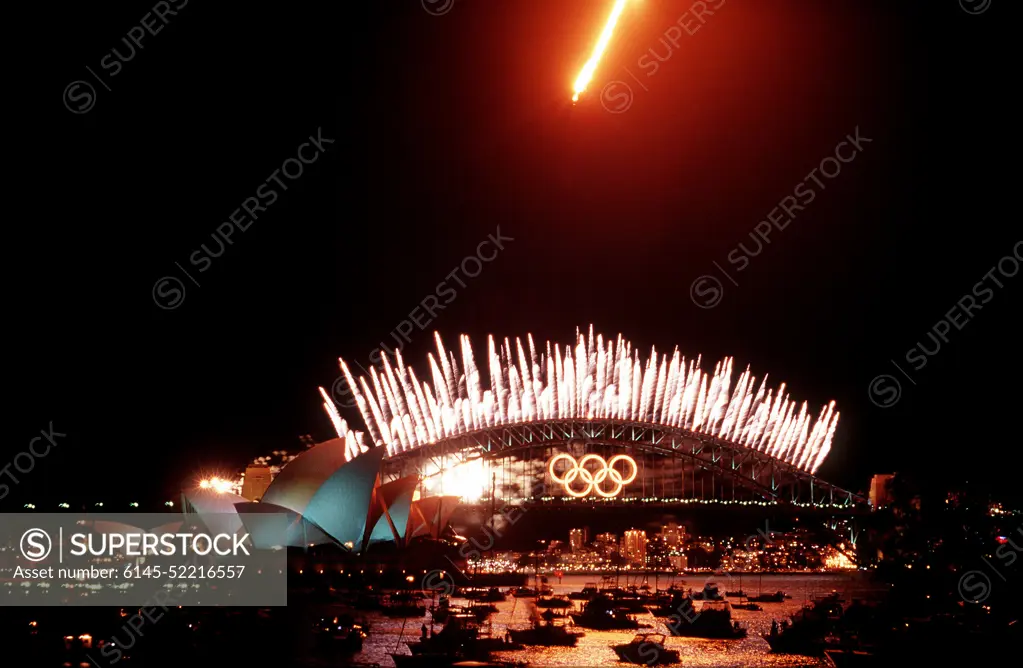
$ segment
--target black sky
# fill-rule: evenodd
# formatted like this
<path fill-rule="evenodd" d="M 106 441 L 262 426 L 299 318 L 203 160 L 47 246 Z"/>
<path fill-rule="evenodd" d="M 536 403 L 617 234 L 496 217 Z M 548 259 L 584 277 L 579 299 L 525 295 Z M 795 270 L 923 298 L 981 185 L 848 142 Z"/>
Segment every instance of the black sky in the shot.
<path fill-rule="evenodd" d="M 995 1 L 986 14 L 970 16 L 955 2 L 806 2 L 727 0 L 648 77 L 636 64 L 651 47 L 665 56 L 664 33 L 693 3 L 645 0 L 630 6 L 588 96 L 573 108 L 569 90 L 602 25 L 609 1 L 467 0 L 434 17 L 415 0 L 334 5 L 188 3 L 101 89 L 86 68 L 108 76 L 100 63 L 149 9 L 79 6 L 59 16 L 58 49 L 39 76 L 41 116 L 54 115 L 35 154 L 39 177 L 8 250 L 11 411 L 0 463 L 7 463 L 48 422 L 69 435 L 0 504 L 9 513 L 26 500 L 168 498 L 195 470 L 236 469 L 258 454 L 298 447 L 298 434 L 331 435 L 315 388 L 334 382 L 338 355 L 362 361 L 496 227 L 513 240 L 404 351 L 420 369 L 435 328 L 453 346 L 459 333 L 569 339 L 579 325 L 708 359 L 730 354 L 817 406 L 834 397 L 843 416 L 823 478 L 861 490 L 871 473 L 912 469 L 940 478 L 985 477 L 1009 489 L 1017 471 L 998 464 L 1017 449 L 1019 278 L 1011 280 L 913 376 L 895 407 L 879 408 L 868 399 L 869 382 L 892 368 L 1019 240 L 1010 174 L 1001 157 L 1019 122 L 1010 115 L 1006 43 L 993 37 L 1009 3 Z M 856 126 L 873 141 L 725 289 L 720 305 L 702 310 L 689 299 L 691 282 L 714 268 Z M 184 277 L 178 267 L 316 130 L 337 141 L 202 275 L 176 310 L 158 309 L 151 292 L 161 276 Z M 75 79 L 94 82 L 97 104 L 86 114 L 72 114 L 57 97 Z M 633 106 L 618 115 L 601 108 L 600 90 L 616 78 L 633 83 Z"/>

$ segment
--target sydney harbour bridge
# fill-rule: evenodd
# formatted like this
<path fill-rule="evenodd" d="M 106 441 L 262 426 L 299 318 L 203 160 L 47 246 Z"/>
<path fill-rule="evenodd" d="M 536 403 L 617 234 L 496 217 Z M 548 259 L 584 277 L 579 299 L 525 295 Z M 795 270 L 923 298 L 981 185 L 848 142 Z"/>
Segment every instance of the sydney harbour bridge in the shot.
<path fill-rule="evenodd" d="M 830 450 L 839 415 L 833 401 L 814 411 L 790 398 L 785 383 L 769 387 L 766 376 L 758 380 L 748 367 L 733 378 L 733 359 L 726 358 L 704 371 L 701 357 L 686 359 L 677 348 L 666 355 L 652 348 L 646 356 L 621 337 L 605 339 L 590 328 L 569 344 L 537 346 L 531 336 L 513 341 L 488 339 L 484 364 L 478 364 L 469 337 L 461 336 L 458 352 L 446 349 L 436 334 L 436 351 L 429 354 L 424 382 L 398 353 L 356 381 L 343 359 L 339 363 L 366 428 L 351 429 L 328 392 L 320 388 L 324 404 L 350 459 L 375 448 L 385 448 L 382 470 L 385 481 L 417 476 L 425 494 L 458 496 L 463 504 L 484 506 L 665 507 L 691 503 L 766 506 L 833 517 L 868 512 L 867 499 L 815 475 Z"/>
<path fill-rule="evenodd" d="M 468 487 L 481 490 L 478 498 L 529 504 L 558 503 L 598 503 L 602 505 L 634 505 L 638 503 L 717 502 L 760 502 L 854 512 L 866 499 L 861 495 L 840 488 L 804 470 L 762 452 L 721 439 L 648 423 L 593 419 L 589 420 L 548 420 L 479 429 L 414 450 L 396 453 L 385 459 L 384 470 L 395 478 L 417 474 L 437 491 L 458 493 L 461 489 L 444 490 L 445 482 L 463 488 L 463 476 L 448 477 L 448 472 L 467 470 L 474 480 Z"/>

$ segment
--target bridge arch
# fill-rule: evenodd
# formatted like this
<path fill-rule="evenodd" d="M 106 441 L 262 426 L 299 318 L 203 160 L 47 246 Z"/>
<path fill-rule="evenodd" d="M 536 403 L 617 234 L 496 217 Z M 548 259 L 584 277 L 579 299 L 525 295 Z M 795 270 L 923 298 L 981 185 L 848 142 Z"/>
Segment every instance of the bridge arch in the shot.
<path fill-rule="evenodd" d="M 654 493 L 637 495 L 636 481 L 614 499 L 598 499 L 602 503 L 635 503 L 638 497 L 644 501 L 757 499 L 773 503 L 849 508 L 867 502 L 863 496 L 840 488 L 812 474 L 757 450 L 706 435 L 657 424 L 606 419 L 553 419 L 490 427 L 469 432 L 409 451 L 394 454 L 385 460 L 385 470 L 396 477 L 416 473 L 428 480 L 458 466 L 479 460 L 486 461 L 495 478 L 500 473 L 504 480 L 518 479 L 520 488 L 533 490 L 542 476 L 546 497 L 560 497 L 551 482 L 545 465 L 555 453 L 571 451 L 580 454 L 588 452 L 627 453 L 635 459 L 641 470 L 639 490 L 644 490 L 643 481 L 649 480 Z M 660 462 L 662 470 L 649 472 L 646 465 L 657 467 Z M 672 484 L 664 482 L 676 476 Z"/>

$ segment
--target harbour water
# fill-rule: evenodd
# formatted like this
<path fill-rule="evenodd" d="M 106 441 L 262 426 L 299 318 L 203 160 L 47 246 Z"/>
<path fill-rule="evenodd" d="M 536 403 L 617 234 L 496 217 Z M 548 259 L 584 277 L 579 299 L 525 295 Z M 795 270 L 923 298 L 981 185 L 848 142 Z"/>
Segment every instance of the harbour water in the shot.
<path fill-rule="evenodd" d="M 679 651 L 681 664 L 688 666 L 744 667 L 779 666 L 823 666 L 824 661 L 805 656 L 773 654 L 761 634 L 770 631 L 772 620 L 783 621 L 815 595 L 838 591 L 847 602 L 855 598 L 874 599 L 883 591 L 863 574 L 855 573 L 850 575 L 830 574 L 743 576 L 741 585 L 746 594 L 769 593 L 781 590 L 793 597 L 782 602 L 761 604 L 763 611 L 733 610 L 733 618 L 749 630 L 748 636 L 740 640 L 717 640 L 671 637 L 663 621 L 647 613 L 636 614 L 637 621 L 654 627 L 637 631 L 595 631 L 579 628 L 586 634 L 574 648 L 558 647 L 528 647 L 522 650 L 495 653 L 495 659 L 526 662 L 533 666 L 592 666 L 616 664 L 619 660 L 610 646 L 628 642 L 638 632 L 654 632 L 667 634 L 665 647 Z M 365 613 L 372 629 L 362 651 L 351 659 L 355 662 L 375 663 L 385 668 L 393 666 L 392 653 L 409 654 L 404 640 L 418 640 L 422 624 L 429 621 L 429 615 L 405 620 L 388 618 L 376 613 Z M 527 628 L 534 606 L 530 598 L 515 599 L 509 596 L 508 600 L 496 604 L 498 612 L 490 616 L 491 634 L 495 637 L 503 637 L 507 628 Z M 672 580 L 675 584 L 698 591 L 708 582 L 715 582 L 722 592 L 739 589 L 739 577 L 695 575 Z M 561 579 L 551 576 L 548 583 L 557 595 L 579 590 L 587 583 L 601 580 L 598 576 L 570 575 Z M 663 589 L 673 582 L 662 575 L 656 583 Z M 655 576 L 649 576 L 645 583 L 655 587 Z M 628 584 L 642 585 L 633 575 Z M 623 587 L 627 584 L 624 576 L 618 581 Z"/>

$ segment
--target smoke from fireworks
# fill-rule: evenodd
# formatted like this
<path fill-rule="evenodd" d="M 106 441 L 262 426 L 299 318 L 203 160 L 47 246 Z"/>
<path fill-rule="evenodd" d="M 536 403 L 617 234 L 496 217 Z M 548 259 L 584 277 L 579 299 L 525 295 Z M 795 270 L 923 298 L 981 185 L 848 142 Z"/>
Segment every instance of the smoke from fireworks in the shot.
<path fill-rule="evenodd" d="M 701 370 L 701 357 L 687 360 L 676 348 L 670 356 L 652 351 L 646 359 L 619 335 L 614 341 L 595 334 L 591 325 L 588 335 L 578 332 L 574 346 L 546 343 L 545 352 L 538 353 L 530 334 L 524 347 L 521 339 L 497 341 L 489 336 L 484 370 L 489 373 L 489 384 L 481 377 L 468 336 L 460 335 L 460 356 L 446 349 L 436 333 L 436 352 L 428 355 L 431 383 L 420 381 L 411 366 L 405 365 L 398 351 L 393 367 L 385 355 L 381 372 L 372 367 L 369 379 L 361 376 L 357 384 L 343 358 L 339 363 L 367 427 L 367 433 L 352 430 L 340 416 L 328 392 L 320 388 L 325 407 L 339 435 L 345 442 L 346 458 L 352 458 L 374 446 L 386 447 L 390 456 L 479 429 L 552 419 L 610 419 L 675 428 L 732 442 L 760 451 L 809 472 L 815 472 L 829 453 L 839 417 L 834 401 L 822 407 L 814 420 L 806 406 L 790 399 L 783 382 L 776 390 L 768 388 L 766 375 L 759 383 L 747 367 L 732 386 L 733 358 L 718 361 L 712 373 Z"/>

